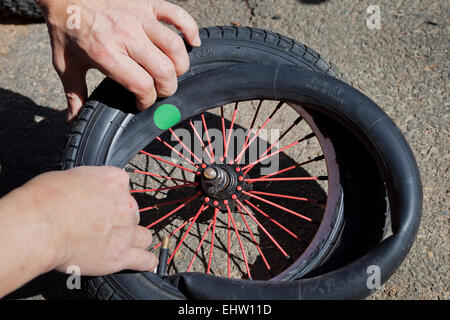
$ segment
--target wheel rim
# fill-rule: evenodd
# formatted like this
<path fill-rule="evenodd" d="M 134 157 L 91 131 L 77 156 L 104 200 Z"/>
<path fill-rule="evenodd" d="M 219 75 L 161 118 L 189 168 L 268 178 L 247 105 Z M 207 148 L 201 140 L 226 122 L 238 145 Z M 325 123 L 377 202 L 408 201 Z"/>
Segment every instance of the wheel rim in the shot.
<path fill-rule="evenodd" d="M 307 252 L 313 250 L 314 237 L 331 230 L 320 230 L 320 221 L 332 219 L 340 200 L 336 184 L 339 178 L 332 145 L 324 137 L 307 111 L 298 105 L 261 100 L 250 102 L 238 102 L 212 109 L 188 120 L 158 137 L 126 166 L 126 170 L 130 172 L 133 192 L 140 204 L 141 224 L 155 231 L 155 240 L 150 249 L 158 254 L 164 235 L 172 239 L 168 261 L 169 274 L 187 271 L 203 272 L 225 277 L 270 280 L 288 280 L 293 278 L 292 270 L 298 277 L 300 265 L 306 266 L 309 258 Z M 257 149 L 256 158 L 251 159 L 254 144 L 259 146 L 266 129 L 279 126 L 279 119 L 286 119 L 287 108 L 298 115 L 280 130 L 278 137 L 267 148 Z M 263 162 L 286 155 L 296 149 L 301 151 L 303 161 L 298 161 L 264 174 L 255 174 Z M 328 190 L 328 200 L 326 194 L 319 198 L 279 191 L 314 183 Z M 247 111 L 246 105 L 254 110 L 251 116 L 243 116 L 248 129 L 243 136 L 243 144 L 231 146 L 236 137 L 233 130 L 242 128 L 239 122 L 242 110 Z M 152 144 L 170 150 L 170 157 L 156 155 L 152 150 Z M 307 172 L 297 172 L 301 168 L 316 165 L 318 174 L 309 177 Z M 189 130 L 190 141 L 181 137 L 176 131 L 183 126 Z M 308 149 L 321 152 L 305 158 Z M 213 142 L 211 133 L 212 129 L 217 129 Z M 313 219 L 303 212 L 306 206 Z M 333 181 L 333 189 L 329 187 L 329 181 Z M 297 132 L 303 132 L 302 136 L 298 139 Z M 201 152 L 195 146 L 194 140 L 199 145 Z M 146 163 L 146 169 L 142 169 L 142 162 Z M 216 113 L 215 119 L 207 116 Z M 303 147 L 307 142 L 311 148 Z"/>

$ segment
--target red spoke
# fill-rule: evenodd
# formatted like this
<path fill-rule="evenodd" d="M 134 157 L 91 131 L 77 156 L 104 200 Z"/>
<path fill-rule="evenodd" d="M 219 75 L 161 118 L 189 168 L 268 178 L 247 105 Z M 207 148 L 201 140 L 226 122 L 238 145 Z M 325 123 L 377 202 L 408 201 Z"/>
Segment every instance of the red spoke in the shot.
<path fill-rule="evenodd" d="M 271 145 L 263 154 L 264 155 L 268 153 L 274 146 L 278 145 L 281 140 L 298 124 L 302 121 L 302 118 L 300 117 L 298 118 L 297 118 L 289 128 L 285 130 L 277 140 L 277 141 L 272 144 Z"/>
<path fill-rule="evenodd" d="M 242 193 L 243 193 L 251 197 L 259 200 L 266 203 L 278 208 L 282 210 L 297 216 L 310 222 L 312 222 L 312 219 L 298 213 L 294 211 L 284 207 L 278 204 L 272 202 L 268 200 L 255 195 L 247 192 L 243 190 Z"/>
<path fill-rule="evenodd" d="M 198 168 L 198 166 L 193 163 L 190 159 L 185 157 L 182 153 L 177 150 L 172 146 L 165 141 L 160 138 L 161 137 L 156 137 L 156 139 L 162 143 L 167 147 L 173 151 L 180 157 L 184 159 L 189 163 L 195 167 Z"/>
<path fill-rule="evenodd" d="M 275 114 L 280 108 L 283 104 L 283 102 L 280 102 L 275 108 L 271 115 L 269 115 L 268 119 L 267 119 L 252 138 L 249 143 L 244 145 L 244 147 L 236 158 L 235 161 L 237 163 L 240 161 L 245 152 L 250 146 L 253 142 L 259 135 L 263 128 L 268 124 Z M 249 137 L 249 135 L 251 131 L 249 131 L 248 135 Z"/>
<path fill-rule="evenodd" d="M 255 237 L 248 224 L 240 208 L 238 206 L 238 210 L 245 225 L 250 234 L 252 239 L 260 254 L 262 259 L 264 262 L 268 270 L 270 270 L 271 269 L 260 247 L 257 242 Z"/>
<path fill-rule="evenodd" d="M 172 215 L 180 210 L 188 204 L 200 196 L 198 194 L 190 198 L 185 202 L 167 214 L 161 218 L 152 223 L 145 228 L 149 229 L 160 222 Z"/>
<path fill-rule="evenodd" d="M 256 111 L 250 127 L 250 130 L 253 129 L 254 126 L 256 122 L 257 117 L 259 113 L 261 107 L 264 100 L 260 100 L 259 105 L 258 103 L 257 109 Z"/>
<path fill-rule="evenodd" d="M 292 196 L 288 195 L 271 193 L 264 192 L 258 191 L 250 191 L 250 193 L 254 194 L 265 195 L 274 197 L 285 198 L 289 199 L 298 200 L 302 201 L 315 203 L 318 204 L 319 202 L 318 200 L 301 197 Z"/>
<path fill-rule="evenodd" d="M 214 243 L 215 231 L 217 215 L 219 211 L 219 208 L 215 208 L 213 222 L 213 226 L 211 238 L 211 243 L 209 257 L 208 265 L 206 274 L 209 274 L 211 265 L 212 258 L 213 252 Z"/>
<path fill-rule="evenodd" d="M 173 166 L 177 167 L 181 169 L 195 174 L 195 171 L 192 170 L 187 168 L 180 165 L 178 165 L 167 160 L 161 158 L 155 155 L 149 153 L 142 150 L 140 152 L 146 155 L 155 159 L 163 162 Z"/>
<path fill-rule="evenodd" d="M 299 239 L 299 237 L 295 234 L 280 223 L 274 219 L 270 216 L 248 200 L 244 200 L 244 202 L 251 206 L 254 209 L 267 218 L 272 222 L 288 233 L 292 236 L 297 239 Z"/>
<path fill-rule="evenodd" d="M 205 232 L 204 233 L 203 237 L 202 237 L 196 250 L 193 257 L 192 258 L 188 267 L 187 272 L 190 272 L 190 270 L 195 260 L 202 245 L 212 225 L 213 221 L 214 220 L 211 220 Z M 192 217 L 191 219 L 193 219 Z"/>
<path fill-rule="evenodd" d="M 185 150 L 186 150 L 200 163 L 202 163 L 202 160 L 195 155 L 191 150 L 189 147 L 187 147 L 175 133 L 170 127 L 169 130 L 171 133 L 175 138 L 182 146 Z"/>
<path fill-rule="evenodd" d="M 200 142 L 202 147 L 206 152 L 208 156 L 210 159 L 212 158 L 203 141 L 203 140 L 192 122 L 192 120 L 189 120 L 191 128 L 192 128 L 194 132 L 196 137 L 197 137 Z M 202 157 L 203 159 L 203 154 Z"/>
<path fill-rule="evenodd" d="M 249 279 L 251 279 L 251 275 L 247 259 L 244 248 L 243 247 L 239 233 L 236 227 L 234 219 L 231 213 L 231 211 L 228 205 L 227 204 L 227 209 L 229 218 L 230 218 L 234 229 L 240 246 L 243 257 L 245 264 L 247 272 Z"/>
<path fill-rule="evenodd" d="M 139 208 L 139 212 L 143 212 L 155 209 L 177 203 L 184 201 L 186 201 L 190 199 L 190 197 L 186 197 L 188 198 L 184 198 L 170 201 L 162 203 L 158 203 L 158 204 L 140 209 Z"/>
<path fill-rule="evenodd" d="M 179 248 L 182 244 L 184 241 L 190 230 L 201 213 L 202 213 L 205 206 L 203 203 L 202 205 L 194 217 L 191 223 L 180 241 L 177 246 L 172 253 L 168 260 L 168 264 L 169 264 Z"/>
<path fill-rule="evenodd" d="M 194 218 L 195 217 L 192 217 L 188 219 L 188 220 L 184 222 L 168 235 L 169 238 L 174 234 L 184 227 L 187 223 L 191 222 Z M 155 250 L 162 244 L 162 241 L 161 241 L 156 245 L 154 246 L 152 250 L 154 251 Z M 207 208 L 207 207 L 203 209 L 204 212 Z"/>
<path fill-rule="evenodd" d="M 296 145 L 315 136 L 315 135 L 316 134 L 312 133 L 303 138 L 293 142 L 293 143 L 290 144 L 267 155 L 260 158 L 252 163 L 247 165 L 248 166 L 243 167 L 244 172 L 246 175 L 251 168 L 252 167 L 258 163 L 267 159 Z"/>
<path fill-rule="evenodd" d="M 151 176 L 159 178 L 164 178 L 162 179 L 177 181 L 186 183 L 190 183 L 191 181 L 175 178 L 168 176 L 163 176 L 158 174 L 142 171 L 135 169 L 129 169 L 131 170 L 127 170 L 127 171 L 140 174 Z"/>
<path fill-rule="evenodd" d="M 286 252 L 278 243 L 273 237 L 261 224 L 253 215 L 242 203 L 239 199 L 236 199 L 237 202 L 241 208 L 241 209 L 245 210 L 245 211 L 258 225 L 269 238 L 277 247 L 283 254 L 284 256 L 289 257 L 289 256 Z"/>
<path fill-rule="evenodd" d="M 223 106 L 220 107 L 221 111 L 221 116 L 222 130 L 222 134 L 224 153 L 224 157 L 223 162 L 225 162 L 225 156 L 227 152 L 226 151 L 226 129 L 224 115 L 224 111 Z"/>
<path fill-rule="evenodd" d="M 277 139 L 277 141 L 272 144 L 268 148 L 261 156 L 267 155 L 269 151 L 275 146 L 279 144 L 279 143 L 296 125 L 302 121 L 302 117 L 298 117 L 290 127 L 284 131 L 282 135 Z M 253 167 L 254 165 L 251 165 L 248 170 L 249 172 Z"/>
<path fill-rule="evenodd" d="M 152 189 L 133 190 L 129 191 L 132 193 L 142 193 L 158 191 L 170 190 L 175 189 L 184 188 L 192 186 L 195 186 L 199 183 L 195 182 L 191 182 L 189 183 L 185 183 L 187 184 L 173 186 L 160 188 Z"/>
<path fill-rule="evenodd" d="M 208 129 L 207 127 L 205 118 L 203 112 L 201 115 L 202 120 L 206 135 L 208 143 L 208 145 L 210 148 L 210 159 L 213 164 L 214 161 L 214 154 L 210 138 Z"/>
<path fill-rule="evenodd" d="M 226 152 L 224 156 L 224 159 L 226 159 L 228 150 L 231 137 L 235 120 L 238 106 L 238 102 L 236 102 L 235 105 L 234 109 L 231 123 L 226 143 Z"/>
<path fill-rule="evenodd" d="M 174 234 L 181 229 L 189 222 L 193 220 L 193 217 L 192 217 L 186 221 L 178 227 L 168 235 L 169 238 Z M 156 245 L 154 246 L 152 250 L 156 250 L 162 243 L 162 241 L 161 241 Z"/>
<path fill-rule="evenodd" d="M 249 129 L 249 133 L 247 135 L 246 139 L 244 143 L 244 146 L 247 145 L 250 135 L 251 132 L 254 127 L 255 123 L 261 107 L 262 103 L 265 100 L 260 100 L 260 101 L 255 112 L 251 125 Z"/>
<path fill-rule="evenodd" d="M 280 181 L 303 181 L 318 180 L 322 180 L 325 178 L 323 177 L 287 177 L 285 178 L 262 178 L 250 179 L 246 179 L 243 181 L 250 182 L 261 182 Z"/>
<path fill-rule="evenodd" d="M 323 160 L 324 158 L 323 154 L 322 156 L 315 157 L 315 158 L 304 162 L 299 164 L 294 165 L 284 169 L 277 171 L 277 172 L 266 175 L 257 178 L 256 177 L 254 182 L 260 179 L 264 179 L 280 174 L 305 165 L 313 162 Z"/>
<path fill-rule="evenodd" d="M 228 262 L 227 260 L 228 266 L 228 278 L 230 278 L 230 243 L 231 232 L 230 223 L 230 216 L 231 215 L 227 214 L 227 229 L 228 237 L 227 250 Z"/>

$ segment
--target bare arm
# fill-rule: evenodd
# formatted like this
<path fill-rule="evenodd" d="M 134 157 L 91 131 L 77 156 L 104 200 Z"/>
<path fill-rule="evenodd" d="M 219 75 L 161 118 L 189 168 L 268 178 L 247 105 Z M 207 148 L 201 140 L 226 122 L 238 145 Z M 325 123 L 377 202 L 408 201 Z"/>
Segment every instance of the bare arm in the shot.
<path fill-rule="evenodd" d="M 139 225 L 138 205 L 129 192 L 129 177 L 124 171 L 113 167 L 80 167 L 71 170 L 47 173 L 39 176 L 0 199 L 0 297 L 8 293 L 41 274 L 54 269 L 65 272 L 68 266 L 75 265 L 79 267 L 83 275 L 102 275 L 116 272 L 125 269 L 144 271 L 153 271 L 158 262 L 156 256 L 146 250 L 153 238 L 150 231 Z"/>

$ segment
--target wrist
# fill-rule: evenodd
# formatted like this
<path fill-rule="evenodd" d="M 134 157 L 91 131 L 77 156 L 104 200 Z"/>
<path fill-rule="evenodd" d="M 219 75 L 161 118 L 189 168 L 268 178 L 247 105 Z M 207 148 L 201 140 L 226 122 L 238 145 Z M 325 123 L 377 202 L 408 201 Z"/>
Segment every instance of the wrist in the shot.
<path fill-rule="evenodd" d="M 56 187 L 51 184 L 46 183 L 42 183 L 41 178 L 33 179 L 22 187 L 27 197 L 27 203 L 30 219 L 36 223 L 36 226 L 32 232 L 41 234 L 40 240 L 42 241 L 41 249 L 48 263 L 46 269 L 51 270 L 65 263 L 69 251 L 67 247 L 67 234 L 64 221 L 61 221 L 61 217 L 64 217 L 63 206 L 64 199 L 61 195 L 61 191 Z M 50 172 L 43 175 L 49 175 L 46 180 L 47 182 L 52 175 L 61 174 L 58 172 Z M 40 231 L 45 231 L 48 233 L 44 234 Z"/>
<path fill-rule="evenodd" d="M 52 270 L 59 264 L 62 259 L 60 252 L 61 238 L 58 231 L 52 225 L 45 198 L 42 191 L 37 185 L 30 186 L 28 184 L 13 191 L 1 199 L 0 208 L 0 225 L 6 225 L 8 229 L 6 236 L 10 239 L 13 244 L 10 250 L 12 254 L 19 254 L 23 262 L 30 264 L 33 268 L 33 272 L 40 274 Z"/>
<path fill-rule="evenodd" d="M 52 232 L 53 230 L 42 216 L 41 206 L 32 204 L 37 201 L 33 196 L 28 187 L 21 187 L 11 192 L 0 200 L 0 297 L 16 289 L 36 277 L 55 268 L 59 262 L 57 243 Z"/>

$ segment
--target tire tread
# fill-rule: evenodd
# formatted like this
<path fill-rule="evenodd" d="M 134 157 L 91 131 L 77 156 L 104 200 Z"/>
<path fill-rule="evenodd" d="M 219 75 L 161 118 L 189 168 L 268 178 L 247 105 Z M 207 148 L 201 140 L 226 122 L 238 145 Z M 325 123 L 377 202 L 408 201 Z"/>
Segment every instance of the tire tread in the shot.
<path fill-rule="evenodd" d="M 0 9 L 4 9 L 7 10 L 15 15 L 35 19 L 40 21 L 44 20 L 40 9 L 38 5 L 32 0 L 0 0 Z"/>
<path fill-rule="evenodd" d="M 259 43 L 283 51 L 287 51 L 296 57 L 309 62 L 310 66 L 341 80 L 345 82 L 349 82 L 347 78 L 328 60 L 309 47 L 295 40 L 271 31 L 250 27 L 226 26 L 217 26 L 213 27 L 207 27 L 200 29 L 200 34 L 201 40 L 244 40 Z"/>

